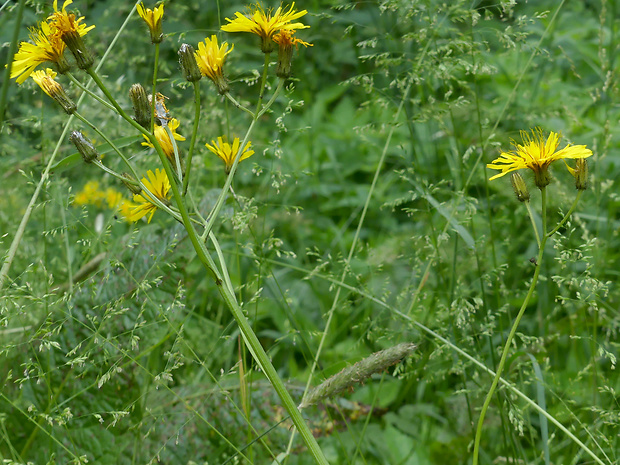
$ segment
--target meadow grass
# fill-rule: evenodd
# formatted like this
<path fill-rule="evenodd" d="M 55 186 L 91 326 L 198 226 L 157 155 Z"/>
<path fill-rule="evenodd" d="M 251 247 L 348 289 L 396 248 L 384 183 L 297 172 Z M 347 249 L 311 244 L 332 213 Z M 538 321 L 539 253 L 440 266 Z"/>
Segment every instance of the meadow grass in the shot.
<path fill-rule="evenodd" d="M 95 58 L 93 68 L 79 70 L 68 51 L 72 74 L 55 77 L 77 104 L 78 114 L 70 117 L 30 79 L 19 85 L 4 72 L 2 92 L 0 225 L 3 265 L 0 275 L 0 459 L 7 464 L 99 463 L 464 464 L 474 463 L 619 464 L 618 375 L 618 197 L 614 185 L 618 172 L 617 2 L 467 2 L 463 1 L 297 2 L 295 10 L 308 10 L 295 36 L 314 45 L 293 47 L 292 76 L 277 77 L 278 48 L 266 56 L 256 34 L 221 31 L 246 5 L 213 1 L 166 3 L 160 44 L 130 3 L 77 1 L 66 10 L 79 10 L 85 24 L 97 26 L 82 38 Z M 591 150 L 586 189 L 575 189 L 575 179 L 560 159 L 550 166 L 551 183 L 541 189 L 532 169 L 521 170 L 530 201 L 517 200 L 508 175 L 489 181 L 498 172 L 486 167 L 533 128 L 562 134 L 558 150 L 568 143 Z M 194 46 L 213 36 L 235 48 L 224 58 L 225 81 L 187 81 L 178 61 L 182 43 Z M 54 11 L 51 2 L 21 2 L 1 7 L 2 62 L 7 64 L 31 28 Z M 163 93 L 169 114 L 131 123 L 118 112 L 133 113 L 128 90 L 135 84 Z M 68 136 L 80 129 L 103 156 L 85 164 Z M 157 199 L 141 179 L 157 169 L 176 185 Z M 240 145 L 228 155 L 241 155 L 249 140 L 254 154 L 241 162 L 216 156 L 218 136 Z M 177 119 L 182 137 L 168 148 L 151 132 L 165 129 L 168 117 Z M 114 173 L 130 172 L 130 185 L 144 197 L 142 205 Z M 119 199 L 136 202 L 149 210 L 144 220 Z M 118 109 L 101 104 L 111 96 Z"/>

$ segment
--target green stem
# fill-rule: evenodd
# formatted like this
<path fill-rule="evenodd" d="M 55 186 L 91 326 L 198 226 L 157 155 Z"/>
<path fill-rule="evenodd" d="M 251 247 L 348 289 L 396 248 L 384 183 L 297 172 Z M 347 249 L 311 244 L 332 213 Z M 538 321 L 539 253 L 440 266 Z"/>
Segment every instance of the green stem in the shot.
<path fill-rule="evenodd" d="M 78 80 L 72 73 L 68 72 L 66 75 L 75 85 L 81 89 L 88 95 L 99 102 L 103 105 L 110 110 L 115 110 L 115 108 L 103 99 L 91 91 Z"/>
<path fill-rule="evenodd" d="M 575 210 L 579 200 L 583 192 L 583 190 L 578 190 L 577 196 L 576 197 L 571 207 L 564 217 L 553 230 L 548 233 L 547 236 L 549 238 L 555 234 L 566 222 Z"/>
<path fill-rule="evenodd" d="M 533 214 L 531 207 L 531 205 L 529 201 L 524 201 L 525 205 L 527 209 L 532 225 L 535 235 L 538 246 L 540 250 L 541 244 L 540 235 L 537 228 Z"/>
<path fill-rule="evenodd" d="M 154 63 L 153 76 L 151 98 L 151 121 L 150 130 L 152 134 L 154 132 L 155 112 L 156 93 L 157 75 L 159 55 L 159 42 L 155 44 L 155 52 Z"/>
<path fill-rule="evenodd" d="M 176 165 L 177 175 L 178 179 L 182 182 L 183 178 L 183 173 L 181 164 L 181 160 L 176 141 L 173 134 L 171 130 L 167 124 L 163 125 L 163 126 L 173 148 L 175 165 Z"/>
<path fill-rule="evenodd" d="M 17 9 L 14 28 L 11 41 L 9 47 L 7 58 L 7 65 L 5 69 L 3 82 L 1 91 L 0 92 L 0 123 L 4 121 L 4 115 L 7 99 L 9 86 L 11 85 L 10 77 L 13 58 L 18 46 L 18 42 L 19 34 L 22 23 L 24 7 L 25 7 L 25 0 L 20 0 Z"/>
<path fill-rule="evenodd" d="M 193 154 L 197 135 L 200 117 L 200 89 L 199 82 L 193 82 L 195 113 L 192 133 L 189 150 L 186 161 L 186 171 L 183 180 L 183 195 L 184 197 L 187 193 L 188 186 L 192 163 Z"/>
<path fill-rule="evenodd" d="M 480 444 L 485 416 L 502 374 L 512 342 L 518 327 L 536 287 L 542 265 L 544 250 L 548 237 L 545 233 L 546 229 L 546 201 L 546 187 L 541 189 L 541 204 L 543 237 L 540 243 L 537 259 L 535 266 L 535 270 L 528 292 L 514 321 L 504 346 L 497 370 L 490 388 L 483 404 L 477 426 L 473 454 L 473 465 L 478 465 Z"/>
<path fill-rule="evenodd" d="M 225 95 L 231 102 L 235 107 L 244 111 L 252 116 L 253 119 L 255 116 L 253 112 L 239 103 L 238 101 L 227 92 Z"/>

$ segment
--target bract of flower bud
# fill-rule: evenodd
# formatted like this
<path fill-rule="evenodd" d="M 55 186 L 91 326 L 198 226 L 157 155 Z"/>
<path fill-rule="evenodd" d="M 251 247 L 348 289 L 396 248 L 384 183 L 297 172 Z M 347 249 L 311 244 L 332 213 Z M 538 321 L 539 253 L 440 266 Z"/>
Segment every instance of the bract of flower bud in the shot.
<path fill-rule="evenodd" d="M 39 70 L 32 73 L 31 75 L 33 79 L 47 95 L 54 99 L 63 109 L 68 114 L 73 114 L 77 109 L 76 105 L 65 92 L 63 87 L 54 78 L 58 74 L 48 67 L 45 71 Z"/>
<path fill-rule="evenodd" d="M 82 37 L 77 31 L 69 31 L 62 34 L 62 39 L 72 53 L 76 61 L 78 68 L 83 69 L 88 69 L 94 64 L 94 57 L 86 46 Z"/>
<path fill-rule="evenodd" d="M 294 37 L 295 30 L 282 30 L 273 36 L 273 41 L 278 44 L 278 61 L 276 71 L 276 75 L 282 78 L 286 78 L 290 77 L 291 71 L 291 64 L 293 51 L 293 47 L 298 48 L 299 44 L 303 45 L 306 47 L 314 45 Z"/>
<path fill-rule="evenodd" d="M 575 185 L 576 189 L 581 190 L 586 190 L 588 186 L 588 165 L 586 159 L 577 159 L 575 168 L 572 172 L 575 179 Z"/>
<path fill-rule="evenodd" d="M 197 82 L 202 78 L 202 74 L 197 63 L 195 56 L 195 49 L 190 45 L 185 43 L 181 45 L 181 46 L 178 52 L 179 56 L 179 62 L 184 75 L 185 79 L 190 82 Z"/>
<path fill-rule="evenodd" d="M 130 191 L 135 195 L 139 195 L 142 191 L 139 183 L 133 176 L 128 173 L 122 173 L 122 177 L 121 181 L 127 188 Z"/>
<path fill-rule="evenodd" d="M 149 128 L 151 120 L 151 107 L 145 90 L 141 84 L 138 83 L 131 86 L 129 93 L 130 99 L 131 100 L 134 112 L 134 120 L 144 128 Z"/>
<path fill-rule="evenodd" d="M 99 159 L 99 154 L 89 139 L 83 135 L 80 131 L 75 130 L 71 132 L 69 139 L 76 147 L 78 151 L 82 156 L 83 160 L 87 163 L 91 163 L 94 161 Z"/>
<path fill-rule="evenodd" d="M 521 202 L 528 202 L 530 199 L 530 195 L 524 180 L 522 176 L 518 173 L 513 173 L 511 176 L 511 183 L 518 200 Z"/>

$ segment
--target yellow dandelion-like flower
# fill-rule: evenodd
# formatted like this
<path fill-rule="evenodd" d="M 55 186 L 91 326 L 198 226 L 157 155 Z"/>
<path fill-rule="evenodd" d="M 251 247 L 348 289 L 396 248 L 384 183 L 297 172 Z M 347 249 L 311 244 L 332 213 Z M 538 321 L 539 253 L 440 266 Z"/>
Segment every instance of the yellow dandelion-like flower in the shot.
<path fill-rule="evenodd" d="M 47 18 L 51 26 L 58 30 L 61 36 L 70 33 L 76 33 L 80 36 L 83 36 L 95 27 L 94 25 L 90 26 L 86 26 L 85 24 L 79 24 L 85 17 L 76 18 L 75 14 L 71 13 L 67 13 L 66 8 L 69 5 L 73 3 L 73 0 L 65 0 L 61 10 L 59 12 L 57 5 L 58 0 L 54 0 L 53 6 L 54 12 Z"/>
<path fill-rule="evenodd" d="M 145 8 L 142 2 L 137 8 L 138 15 L 145 21 L 149 29 L 152 43 L 159 43 L 163 40 L 162 23 L 164 12 L 164 5 L 162 4 L 153 10 L 149 8 Z"/>
<path fill-rule="evenodd" d="M 208 149 L 215 154 L 222 160 L 224 160 L 226 173 L 229 173 L 236 157 L 240 150 L 240 141 L 238 137 L 234 138 L 232 145 L 225 141 L 224 141 L 222 137 L 218 137 L 217 142 L 212 139 L 212 145 L 208 144 L 205 144 Z M 251 142 L 248 142 L 244 148 L 239 158 L 239 162 L 240 162 L 248 158 L 254 154 L 254 150 L 250 150 Z"/>
<path fill-rule="evenodd" d="M 228 49 L 229 46 L 227 42 L 223 42 L 220 47 L 216 36 L 212 34 L 211 38 L 205 38 L 204 43 L 198 43 L 198 50 L 194 55 L 199 68 L 203 76 L 209 77 L 216 85 L 221 94 L 228 92 L 228 86 L 225 80 L 222 69 L 227 55 L 234 49 L 234 44 Z"/>
<path fill-rule="evenodd" d="M 174 148 L 167 131 L 163 126 L 155 126 L 154 131 L 155 135 L 167 157 L 172 161 L 174 158 Z M 173 118 L 167 123 L 172 133 L 175 140 L 182 141 L 186 140 L 185 136 L 179 135 L 176 131 L 180 124 L 178 120 Z M 146 139 L 146 142 L 142 142 L 142 145 L 154 148 L 154 145 L 150 142 L 146 136 L 142 136 Z"/>
<path fill-rule="evenodd" d="M 226 18 L 227 24 L 221 27 L 222 30 L 228 32 L 250 32 L 258 35 L 262 39 L 261 47 L 262 51 L 266 53 L 271 51 L 273 47 L 271 39 L 276 32 L 282 30 L 293 30 L 311 27 L 298 22 L 291 22 L 307 14 L 307 10 L 297 11 L 294 8 L 295 4 L 294 1 L 286 11 L 280 5 L 274 13 L 270 8 L 266 11 L 262 8 L 261 4 L 257 3 L 249 8 L 249 13 L 245 15 L 239 12 L 235 12 L 235 19 Z"/>
<path fill-rule="evenodd" d="M 493 180 L 515 170 L 529 168 L 534 172 L 537 186 L 541 188 L 549 184 L 550 180 L 548 172 L 549 165 L 556 160 L 586 158 L 592 155 L 592 151 L 587 149 L 585 145 L 572 146 L 569 144 L 561 150 L 557 150 L 559 143 L 560 137 L 556 132 L 551 132 L 546 140 L 543 135 L 542 129 L 536 128 L 531 131 L 531 135 L 521 130 L 522 145 L 513 141 L 514 151 L 501 153 L 499 157 L 486 167 L 502 171 L 489 179 Z"/>
<path fill-rule="evenodd" d="M 76 19 L 75 14 L 66 12 L 66 7 L 71 4 L 74 0 L 65 0 L 62 9 L 58 10 L 57 0 L 53 2 L 54 12 L 48 18 L 51 28 L 56 30 L 59 35 L 72 53 L 80 69 L 88 69 L 94 63 L 94 58 L 85 45 L 82 39 L 84 35 L 96 26 L 88 26 L 79 23 L 85 18 L 81 17 Z"/>
<path fill-rule="evenodd" d="M 28 78 L 38 65 L 47 62 L 54 62 L 58 67 L 59 71 L 64 72 L 68 70 L 69 66 L 63 55 L 66 46 L 58 34 L 50 26 L 47 22 L 41 22 L 39 28 L 30 28 L 30 39 L 35 43 L 21 42 L 19 49 L 15 55 L 11 69 L 11 78 L 16 78 L 17 83 L 21 84 Z"/>
<path fill-rule="evenodd" d="M 78 206 L 87 205 L 92 204 L 90 205 L 101 206 L 102 192 L 98 181 L 88 181 L 84 186 L 80 192 L 75 195 L 73 202 L 73 204 Z"/>
<path fill-rule="evenodd" d="M 32 72 L 32 78 L 41 88 L 47 95 L 53 98 L 59 91 L 59 89 L 62 89 L 59 83 L 54 80 L 57 75 L 58 74 L 48 67 L 47 67 L 45 71 L 40 70 Z"/>
<path fill-rule="evenodd" d="M 295 31 L 291 30 L 282 29 L 277 33 L 273 35 L 273 41 L 281 47 L 292 47 L 294 46 L 298 48 L 300 44 L 306 47 L 314 45 L 294 37 Z"/>
<path fill-rule="evenodd" d="M 127 201 L 123 202 L 120 206 L 120 212 L 129 222 L 135 222 L 148 215 L 147 223 L 150 223 L 154 214 L 158 207 L 151 198 L 154 197 L 167 205 L 170 194 L 171 185 L 165 171 L 157 169 L 154 174 L 150 169 L 147 173 L 148 179 L 143 178 L 142 182 L 149 192 L 149 194 L 145 193 L 134 195 L 133 202 Z"/>

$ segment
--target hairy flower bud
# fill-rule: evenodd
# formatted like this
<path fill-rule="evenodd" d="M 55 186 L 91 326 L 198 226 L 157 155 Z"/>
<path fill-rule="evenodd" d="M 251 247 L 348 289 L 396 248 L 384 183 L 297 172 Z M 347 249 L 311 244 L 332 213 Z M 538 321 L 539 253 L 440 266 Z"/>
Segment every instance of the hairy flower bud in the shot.
<path fill-rule="evenodd" d="M 125 186 L 129 190 L 135 195 L 141 194 L 142 190 L 139 183 L 133 176 L 128 173 L 121 173 L 122 178 L 121 181 Z"/>
<path fill-rule="evenodd" d="M 575 179 L 575 185 L 576 189 L 581 190 L 586 190 L 588 186 L 588 165 L 586 159 L 576 159 L 576 167 L 572 172 Z"/>
<path fill-rule="evenodd" d="M 78 31 L 69 31 L 64 33 L 63 33 L 61 37 L 75 58 L 77 66 L 81 69 L 88 69 L 94 64 L 94 58 L 92 54 L 86 46 L 82 37 Z"/>
<path fill-rule="evenodd" d="M 511 178 L 511 183 L 518 200 L 521 202 L 528 202 L 530 199 L 530 195 L 524 180 L 522 176 L 518 173 L 512 173 Z"/>
<path fill-rule="evenodd" d="M 185 79 L 190 82 L 197 82 L 202 78 L 202 74 L 198 66 L 195 56 L 195 49 L 190 45 L 185 43 L 181 45 L 181 46 L 178 52 L 179 58 L 179 62 L 184 75 Z"/>
<path fill-rule="evenodd" d="M 83 160 L 87 163 L 91 163 L 94 161 L 99 159 L 99 154 L 92 144 L 92 142 L 79 131 L 76 130 L 71 132 L 69 139 L 76 147 L 78 151 L 82 156 Z"/>
<path fill-rule="evenodd" d="M 72 114 L 76 112 L 77 108 L 76 104 L 74 103 L 66 93 L 60 83 L 55 80 L 57 73 L 47 67 L 46 71 L 39 70 L 35 71 L 31 75 L 33 79 L 47 95 L 54 99 L 63 109 L 68 114 Z"/>
<path fill-rule="evenodd" d="M 151 107 L 145 90 L 142 85 L 138 83 L 131 86 L 129 93 L 130 98 L 134 111 L 134 120 L 143 127 L 148 128 L 150 127 L 151 117 Z"/>

